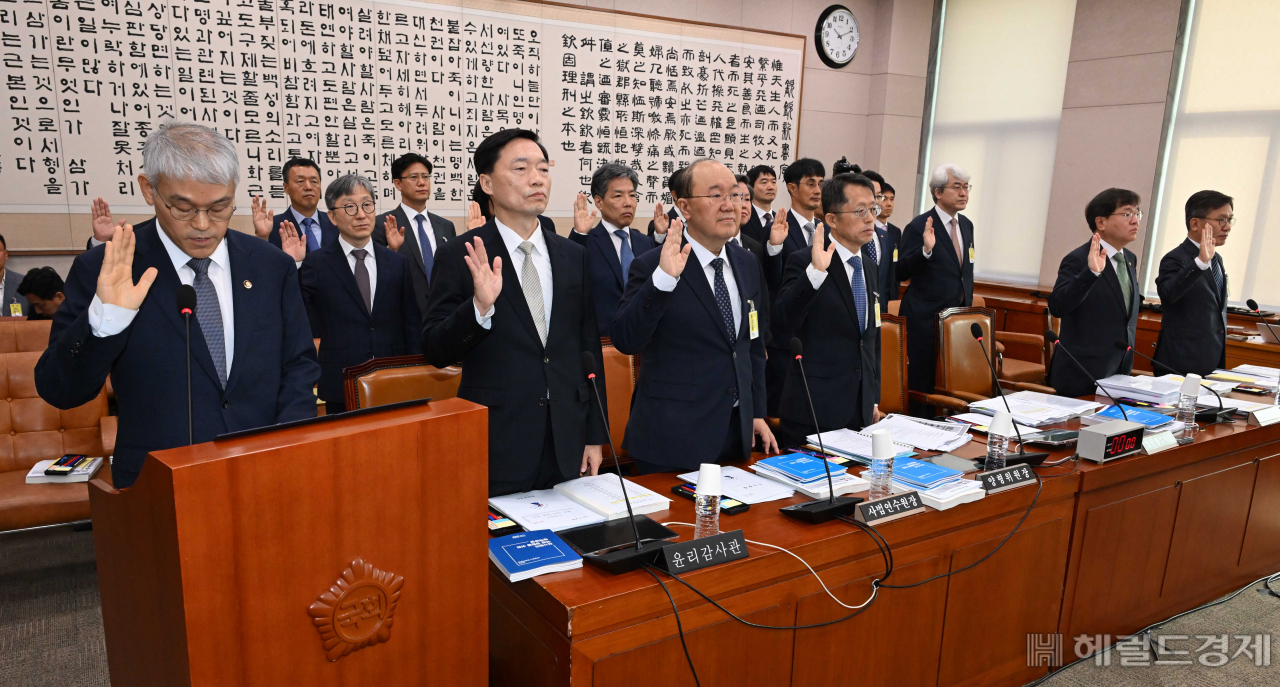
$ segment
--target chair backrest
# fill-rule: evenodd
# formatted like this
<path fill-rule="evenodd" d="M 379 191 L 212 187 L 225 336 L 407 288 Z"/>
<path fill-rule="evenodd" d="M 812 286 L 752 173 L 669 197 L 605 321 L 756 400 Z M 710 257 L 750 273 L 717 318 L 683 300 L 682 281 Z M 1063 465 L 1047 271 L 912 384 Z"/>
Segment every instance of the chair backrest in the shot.
<path fill-rule="evenodd" d="M 360 365 L 346 368 L 344 372 L 344 394 L 347 408 L 353 410 L 430 397 L 435 400 L 455 397 L 461 380 L 461 368 L 452 366 L 441 369 L 428 365 L 423 355 L 411 355 L 371 359 Z"/>
<path fill-rule="evenodd" d="M 982 328 L 985 348 L 994 366 L 993 325 L 994 311 L 983 308 L 948 308 L 938 314 L 938 358 L 936 364 L 936 389 L 947 391 L 963 391 L 989 397 L 995 394 L 990 369 L 983 360 L 983 347 L 972 338 L 971 325 L 977 322 Z"/>
<path fill-rule="evenodd" d="M 52 320 L 27 321 L 26 318 L 0 317 L 0 354 L 19 352 L 43 352 L 48 346 Z"/>
<path fill-rule="evenodd" d="M 636 381 L 636 365 L 633 356 L 623 354 L 615 348 L 607 338 L 602 338 L 603 365 L 605 380 L 605 396 L 608 408 L 609 428 L 615 444 L 618 448 L 621 456 L 623 442 L 631 408 L 631 403 Z M 593 406 L 592 413 L 597 412 Z"/>
<path fill-rule="evenodd" d="M 59 410 L 42 400 L 36 391 L 34 379 L 34 368 L 43 351 L 43 345 L 40 351 L 0 353 L 0 472 L 26 471 L 39 461 L 59 458 L 67 454 L 81 454 L 100 457 L 104 454 L 100 421 L 108 412 L 106 395 L 102 390 L 90 403 L 68 410 Z M 0 345 L 10 333 L 7 326 L 0 326 Z M 31 324 L 42 324 L 47 338 L 48 323 L 38 321 Z"/>
<path fill-rule="evenodd" d="M 880 328 L 881 344 L 880 394 L 879 406 L 883 413 L 907 413 L 907 359 L 905 318 L 892 314 L 882 315 Z"/>
<path fill-rule="evenodd" d="M 985 308 L 985 299 L 983 296 L 974 294 L 972 298 L 972 307 L 981 308 Z"/>
<path fill-rule="evenodd" d="M 900 307 L 901 301 L 899 300 L 888 301 L 888 305 L 887 307 L 888 313 L 895 316 L 899 314 Z"/>

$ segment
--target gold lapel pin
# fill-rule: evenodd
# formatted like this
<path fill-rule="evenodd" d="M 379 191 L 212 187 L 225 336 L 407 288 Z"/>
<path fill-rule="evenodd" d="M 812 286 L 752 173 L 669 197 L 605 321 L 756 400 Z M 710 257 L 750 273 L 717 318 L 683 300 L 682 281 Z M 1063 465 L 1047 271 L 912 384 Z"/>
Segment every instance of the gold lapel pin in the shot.
<path fill-rule="evenodd" d="M 248 280 L 244 280 L 243 283 L 244 288 L 249 289 L 251 289 L 253 286 L 252 282 Z"/>

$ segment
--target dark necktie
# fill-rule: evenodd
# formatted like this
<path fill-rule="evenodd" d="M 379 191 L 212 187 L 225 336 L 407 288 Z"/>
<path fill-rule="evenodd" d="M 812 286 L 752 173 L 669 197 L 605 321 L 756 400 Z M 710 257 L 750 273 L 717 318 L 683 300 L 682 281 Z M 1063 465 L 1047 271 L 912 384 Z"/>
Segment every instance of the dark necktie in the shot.
<path fill-rule="evenodd" d="M 770 229 L 773 222 L 774 217 L 772 212 L 767 212 L 763 214 L 762 224 L 766 229 Z"/>
<path fill-rule="evenodd" d="M 227 380 L 227 369 L 225 345 L 225 336 L 220 305 L 217 292 L 208 275 L 211 258 L 191 259 L 187 264 L 195 274 L 193 286 L 197 296 L 196 316 L 219 378 L 220 387 L 225 388 Z"/>
<path fill-rule="evenodd" d="M 867 295 L 861 259 L 859 255 L 854 255 L 847 261 L 852 269 L 851 286 L 857 313 L 860 332 L 866 331 Z"/>
<path fill-rule="evenodd" d="M 358 289 L 363 299 L 367 311 L 371 313 L 372 307 L 372 293 L 369 273 L 364 261 L 368 254 L 366 250 L 362 249 L 356 249 L 351 251 L 351 255 L 355 258 L 354 274 Z"/>
<path fill-rule="evenodd" d="M 424 269 L 427 278 L 429 283 L 432 273 L 434 260 L 434 256 L 430 241 L 425 229 L 425 218 L 423 214 L 417 214 L 415 218 L 417 225 L 417 235 L 418 241 L 421 247 Z"/>
<path fill-rule="evenodd" d="M 865 246 L 872 261 L 878 264 L 879 262 L 876 246 L 876 239 L 874 238 L 865 245 Z"/>
<path fill-rule="evenodd" d="M 1224 293 L 1224 280 L 1222 272 L 1220 257 L 1216 253 L 1211 262 L 1211 266 L 1210 270 L 1212 273 L 1216 288 L 1216 294 L 1221 299 Z"/>
<path fill-rule="evenodd" d="M 739 246 L 737 247 L 742 247 L 741 243 L 740 242 L 739 237 L 735 237 L 731 239 L 730 238 L 729 243 Z"/>
<path fill-rule="evenodd" d="M 620 250 L 620 260 L 624 283 L 629 273 L 629 269 L 634 258 L 632 250 L 629 243 L 627 230 L 619 229 L 613 233 L 621 239 Z"/>
<path fill-rule="evenodd" d="M 715 273 L 714 280 L 714 295 L 724 321 L 731 346 L 736 342 L 736 336 L 732 304 L 723 274 L 724 258 L 716 257 L 710 263 Z M 734 390 L 735 401 L 740 400 L 736 384 Z"/>
<path fill-rule="evenodd" d="M 308 252 L 316 250 L 320 247 L 318 238 L 312 233 L 312 227 L 316 222 L 310 218 L 304 218 L 302 222 Z"/>
<path fill-rule="evenodd" d="M 1114 265 L 1126 308 L 1126 313 L 1132 313 L 1132 285 L 1129 276 L 1126 259 L 1123 251 L 1117 251 L 1113 257 Z"/>

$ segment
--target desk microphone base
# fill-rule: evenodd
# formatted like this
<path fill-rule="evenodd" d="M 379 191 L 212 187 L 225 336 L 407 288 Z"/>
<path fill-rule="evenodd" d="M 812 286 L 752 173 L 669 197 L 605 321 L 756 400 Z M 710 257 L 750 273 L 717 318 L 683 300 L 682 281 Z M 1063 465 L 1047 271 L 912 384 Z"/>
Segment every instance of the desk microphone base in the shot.
<path fill-rule="evenodd" d="M 857 505 L 865 499 L 860 497 L 840 496 L 832 501 L 828 499 L 816 500 L 782 507 L 779 511 L 786 515 L 807 522 L 815 524 L 824 522 L 834 519 L 839 516 L 846 516 L 854 514 Z"/>

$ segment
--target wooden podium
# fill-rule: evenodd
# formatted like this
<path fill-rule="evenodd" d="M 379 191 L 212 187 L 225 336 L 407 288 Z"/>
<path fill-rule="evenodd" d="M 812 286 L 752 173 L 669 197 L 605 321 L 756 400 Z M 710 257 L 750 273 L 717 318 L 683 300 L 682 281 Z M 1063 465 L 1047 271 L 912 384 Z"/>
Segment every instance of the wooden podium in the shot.
<path fill-rule="evenodd" d="M 100 479 L 90 483 L 90 496 L 110 677 L 114 687 L 165 685 L 421 685 L 446 676 L 450 685 L 484 685 L 487 681 L 487 408 L 458 399 L 385 409 L 150 454 L 135 486 L 119 492 Z"/>

